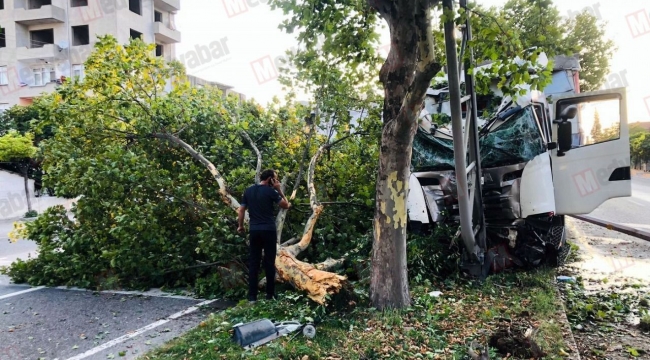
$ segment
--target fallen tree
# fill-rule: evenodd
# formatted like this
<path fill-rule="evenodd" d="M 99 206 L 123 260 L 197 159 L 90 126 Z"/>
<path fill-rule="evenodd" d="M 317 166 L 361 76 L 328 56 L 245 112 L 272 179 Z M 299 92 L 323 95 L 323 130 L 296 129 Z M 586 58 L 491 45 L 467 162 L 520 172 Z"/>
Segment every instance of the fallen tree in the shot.
<path fill-rule="evenodd" d="M 323 152 L 339 142 L 348 138 L 346 137 L 334 143 L 322 145 L 311 159 L 308 171 L 308 183 L 310 202 L 312 213 L 308 219 L 300 241 L 294 244 L 283 246 L 279 244 L 275 262 L 277 272 L 281 281 L 289 283 L 299 290 L 306 291 L 311 299 L 320 304 L 325 304 L 327 295 L 336 294 L 343 286 L 347 278 L 328 271 L 340 265 L 343 260 L 337 260 L 329 259 L 322 263 L 314 265 L 300 261 L 296 257 L 308 247 L 311 242 L 316 224 L 323 210 L 323 206 L 319 203 L 314 185 L 314 174 L 317 163 Z M 236 211 L 240 207 L 239 203 L 232 195 L 227 192 L 225 180 L 211 162 L 178 137 L 172 134 L 154 133 L 152 137 L 167 141 L 184 149 L 190 156 L 204 165 L 212 175 L 218 184 L 222 200 L 227 206 Z M 261 163 L 259 150 L 255 150 L 258 155 L 257 170 L 261 169 Z M 251 138 L 246 132 L 242 132 L 243 136 L 253 145 Z M 256 180 L 260 179 L 257 174 Z"/>
<path fill-rule="evenodd" d="M 285 176 L 284 184 L 295 177 L 291 198 L 309 198 L 309 212 L 303 213 L 299 199 L 295 209 L 278 215 L 279 228 L 289 235 L 278 233 L 279 249 L 276 263 L 279 279 L 308 294 L 316 303 L 325 303 L 328 295 L 340 291 L 348 279 L 331 271 L 343 264 L 341 257 L 359 244 L 356 240 L 370 228 L 371 210 L 355 206 L 343 217 L 325 213 L 320 198 L 327 204 L 341 203 L 351 198 L 366 204 L 374 195 L 365 180 L 373 176 L 378 145 L 358 143 L 361 138 L 342 132 L 338 140 L 319 135 L 313 123 L 306 127 L 303 120 L 310 110 L 298 105 L 271 105 L 265 109 L 256 104 L 225 97 L 216 89 L 195 89 L 183 80 L 183 70 L 151 56 L 151 48 L 137 40 L 123 47 L 110 37 L 103 37 L 96 45 L 96 49 L 85 64 L 87 73 L 83 80 L 63 84 L 56 92 L 39 98 L 34 104 L 45 124 L 55 127 L 54 136 L 42 144 L 43 164 L 47 182 L 57 193 L 80 199 L 72 210 L 74 221 L 69 220 L 64 209 L 50 209 L 27 227 L 27 237 L 39 243 L 39 256 L 12 264 L 9 274 L 15 281 L 41 285 L 69 285 L 90 288 L 115 289 L 192 286 L 200 296 L 220 295 L 245 290 L 240 281 L 245 270 L 246 242 L 237 232 L 234 212 L 239 206 L 238 196 L 259 174 L 263 159 Z M 170 90 L 164 90 L 168 78 L 175 79 Z M 340 151 L 330 152 L 335 145 Z"/>

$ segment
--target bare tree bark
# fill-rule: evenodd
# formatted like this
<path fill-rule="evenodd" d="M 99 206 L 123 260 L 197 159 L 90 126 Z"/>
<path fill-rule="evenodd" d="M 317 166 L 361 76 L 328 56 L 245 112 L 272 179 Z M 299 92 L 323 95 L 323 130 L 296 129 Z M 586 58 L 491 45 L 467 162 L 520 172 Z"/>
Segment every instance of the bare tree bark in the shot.
<path fill-rule="evenodd" d="M 315 131 L 315 124 L 312 122 L 308 128 L 307 140 L 306 143 L 299 166 L 299 170 L 295 180 L 292 192 L 289 199 L 290 202 L 294 200 L 298 189 L 302 180 L 303 173 L 304 167 L 305 162 L 308 156 L 312 138 Z M 285 220 L 286 219 L 287 209 L 281 209 L 278 214 L 276 219 L 277 239 L 278 245 L 281 241 L 282 231 Z"/>
<path fill-rule="evenodd" d="M 380 72 L 380 80 L 384 87 L 385 96 L 383 112 L 384 123 L 380 151 L 379 171 L 376 186 L 376 204 L 374 222 L 371 283 L 370 288 L 370 296 L 373 306 L 379 309 L 392 308 L 403 308 L 410 304 L 406 259 L 406 227 L 407 217 L 406 200 L 408 189 L 413 138 L 417 129 L 417 117 L 427 89 L 432 78 L 442 67 L 434 60 L 430 7 L 438 1 L 428 0 L 406 1 L 368 0 L 369 5 L 376 9 L 388 23 L 391 37 L 391 50 Z"/>
<path fill-rule="evenodd" d="M 254 142 L 250 137 L 247 132 L 243 131 L 242 130 L 242 135 L 248 142 L 251 146 L 255 152 L 257 157 L 257 162 L 255 176 L 255 184 L 259 184 L 260 180 L 260 176 L 262 167 L 262 155 L 261 153 Z"/>
<path fill-rule="evenodd" d="M 276 223 L 276 240 L 278 244 L 280 244 L 283 227 L 288 209 L 283 209 L 281 208 L 277 215 L 275 223 Z M 286 186 L 290 175 L 286 175 L 281 182 L 281 187 L 282 193 L 286 193 Z M 294 199 L 292 198 L 288 200 L 291 202 Z"/>

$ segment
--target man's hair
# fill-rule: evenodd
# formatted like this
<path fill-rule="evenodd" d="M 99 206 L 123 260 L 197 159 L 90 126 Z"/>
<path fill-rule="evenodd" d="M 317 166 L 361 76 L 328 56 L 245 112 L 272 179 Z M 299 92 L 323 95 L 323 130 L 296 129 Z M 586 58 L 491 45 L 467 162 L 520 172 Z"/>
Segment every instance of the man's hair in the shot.
<path fill-rule="evenodd" d="M 275 170 L 269 169 L 264 171 L 263 171 L 260 176 L 261 181 L 264 181 L 269 179 L 270 178 L 275 176 L 276 174 Z"/>

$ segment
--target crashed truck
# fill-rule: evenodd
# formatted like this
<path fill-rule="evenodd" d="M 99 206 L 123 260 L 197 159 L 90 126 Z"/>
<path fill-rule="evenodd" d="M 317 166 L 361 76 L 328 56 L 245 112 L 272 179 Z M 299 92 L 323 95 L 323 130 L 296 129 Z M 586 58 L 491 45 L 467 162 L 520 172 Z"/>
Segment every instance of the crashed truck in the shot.
<path fill-rule="evenodd" d="M 625 89 L 621 88 L 584 93 L 580 93 L 575 69 L 557 64 L 566 64 L 567 59 L 555 58 L 556 67 L 552 83 L 543 92 L 531 91 L 515 100 L 504 96 L 490 117 L 477 120 L 480 173 L 480 194 L 485 232 L 483 248 L 487 249 L 484 261 L 489 274 L 513 267 L 533 268 L 545 264 L 556 267 L 565 261 L 570 251 L 566 238 L 565 215 L 590 213 L 609 198 L 631 196 L 630 154 Z M 456 224 L 460 223 L 452 130 L 450 125 L 437 125 L 434 120 L 449 116 L 448 88 L 428 89 L 426 108 L 413 144 L 410 184 L 407 202 L 409 231 L 427 233 L 442 224 Z M 481 210 L 474 206 L 473 212 L 476 216 Z M 490 101 L 483 101 L 483 108 L 488 107 Z M 482 113 L 480 100 L 477 112 Z M 464 106 L 462 117 L 468 115 Z"/>

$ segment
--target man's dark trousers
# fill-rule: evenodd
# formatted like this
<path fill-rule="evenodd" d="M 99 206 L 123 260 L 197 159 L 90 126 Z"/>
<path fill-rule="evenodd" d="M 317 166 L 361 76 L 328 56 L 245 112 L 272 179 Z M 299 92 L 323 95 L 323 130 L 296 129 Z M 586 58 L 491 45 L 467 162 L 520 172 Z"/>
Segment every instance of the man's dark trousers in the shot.
<path fill-rule="evenodd" d="M 275 281 L 275 260 L 277 248 L 276 239 L 276 232 L 267 230 L 250 230 L 250 237 L 249 289 L 248 298 L 249 301 L 256 301 L 258 292 L 258 278 L 260 267 L 260 263 L 262 256 L 262 250 L 264 250 L 264 268 L 266 279 L 266 299 L 274 299 Z"/>

